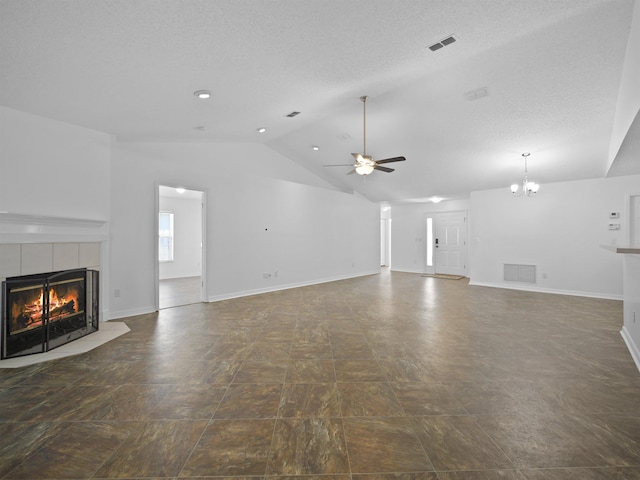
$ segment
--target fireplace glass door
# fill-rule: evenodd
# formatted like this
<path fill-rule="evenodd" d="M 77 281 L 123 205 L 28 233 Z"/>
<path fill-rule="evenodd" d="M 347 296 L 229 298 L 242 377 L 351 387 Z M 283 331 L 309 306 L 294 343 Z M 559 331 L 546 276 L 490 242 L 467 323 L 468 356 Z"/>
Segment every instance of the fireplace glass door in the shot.
<path fill-rule="evenodd" d="M 10 278 L 3 282 L 2 346 L 2 358 L 8 358 L 47 351 L 98 330 L 98 272 L 85 269 L 79 269 L 45 274 Z"/>

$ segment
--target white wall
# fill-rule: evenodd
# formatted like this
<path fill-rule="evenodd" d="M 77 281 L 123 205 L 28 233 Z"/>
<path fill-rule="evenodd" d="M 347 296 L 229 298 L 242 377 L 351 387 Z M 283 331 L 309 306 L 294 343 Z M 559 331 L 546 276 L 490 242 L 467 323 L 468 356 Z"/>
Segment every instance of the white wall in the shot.
<path fill-rule="evenodd" d="M 470 276 L 472 284 L 536 290 L 617 299 L 622 298 L 622 258 L 612 252 L 616 244 L 624 244 L 628 240 L 626 195 L 640 192 L 640 175 L 557 183 L 542 185 L 537 196 L 530 198 L 512 198 L 508 188 L 475 192 L 471 193 L 470 224 Z M 538 270 L 537 285 L 503 282 L 503 267 L 505 263 L 536 265 Z M 608 224 L 616 221 L 609 219 L 609 212 L 621 212 L 620 231 L 608 231 Z"/>
<path fill-rule="evenodd" d="M 624 288 L 624 324 L 621 333 L 634 360 L 640 370 L 640 254 L 623 254 Z"/>
<path fill-rule="evenodd" d="M 160 262 L 159 267 L 159 278 L 164 279 L 200 276 L 202 272 L 202 200 L 197 198 L 184 198 L 159 195 L 160 212 L 170 212 L 174 214 L 174 259 L 170 262 Z"/>
<path fill-rule="evenodd" d="M 154 243 L 156 239 L 154 194 L 155 184 L 181 185 L 188 189 L 206 191 L 206 294 L 209 300 L 214 300 L 365 274 L 379 272 L 379 206 L 360 197 L 323 188 L 323 183 L 285 158 L 259 144 L 145 144 L 121 143 L 115 145 L 112 157 L 111 256 L 111 290 L 112 318 L 151 311 L 155 308 L 154 273 L 156 265 Z M 265 271 L 273 276 L 264 280 Z M 277 180 L 276 175 L 292 181 Z M 113 296 L 117 289 L 120 297 Z"/>
<path fill-rule="evenodd" d="M 425 273 L 426 257 L 426 218 L 429 213 L 460 211 L 469 211 L 469 200 L 452 200 L 442 202 L 438 204 L 427 203 L 400 205 L 391 207 L 391 216 L 392 220 L 391 227 L 392 237 L 391 270 L 419 273 Z"/>
<path fill-rule="evenodd" d="M 103 133 L 28 114 L 0 106 L 0 211 L 74 218 L 109 220 L 110 175 L 110 151 L 111 137 Z"/>

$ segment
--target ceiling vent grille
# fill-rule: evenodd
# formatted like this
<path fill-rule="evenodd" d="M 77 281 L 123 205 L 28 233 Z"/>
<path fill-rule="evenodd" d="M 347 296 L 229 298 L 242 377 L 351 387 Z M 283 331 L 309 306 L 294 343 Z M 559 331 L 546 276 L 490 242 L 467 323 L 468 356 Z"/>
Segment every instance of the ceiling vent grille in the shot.
<path fill-rule="evenodd" d="M 295 111 L 293 111 L 288 114 L 284 115 L 287 116 L 285 117 L 292 118 L 300 114 L 302 112 Z"/>
<path fill-rule="evenodd" d="M 428 47 L 431 51 L 436 51 L 457 41 L 457 37 L 455 35 L 451 35 L 433 44 Z"/>
<path fill-rule="evenodd" d="M 468 101 L 472 101 L 489 96 L 489 93 L 488 88 L 484 87 L 468 92 L 467 92 L 463 94 L 464 98 Z"/>

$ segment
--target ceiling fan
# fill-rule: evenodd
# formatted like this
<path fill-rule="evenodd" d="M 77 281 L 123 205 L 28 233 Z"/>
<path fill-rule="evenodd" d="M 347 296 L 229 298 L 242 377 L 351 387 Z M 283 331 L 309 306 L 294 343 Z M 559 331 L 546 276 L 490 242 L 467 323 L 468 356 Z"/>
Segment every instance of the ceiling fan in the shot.
<path fill-rule="evenodd" d="M 384 167 L 380 165 L 383 164 L 407 160 L 404 156 L 395 157 L 374 161 L 371 155 L 366 155 L 366 102 L 369 96 L 361 96 L 360 99 L 363 104 L 363 150 L 362 154 L 358 153 L 351 153 L 355 160 L 355 164 L 324 165 L 325 167 L 344 166 L 350 166 L 354 168 L 347 175 L 357 173 L 364 176 L 369 174 L 376 170 L 388 173 L 393 172 L 394 168 Z"/>

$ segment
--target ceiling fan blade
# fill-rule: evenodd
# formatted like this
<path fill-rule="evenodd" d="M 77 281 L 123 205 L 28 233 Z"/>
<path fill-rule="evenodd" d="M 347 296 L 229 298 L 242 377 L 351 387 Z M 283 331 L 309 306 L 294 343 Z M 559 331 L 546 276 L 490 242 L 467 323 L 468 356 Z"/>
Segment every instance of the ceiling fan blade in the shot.
<path fill-rule="evenodd" d="M 344 166 L 348 166 L 353 167 L 353 164 L 331 164 L 327 165 L 323 165 L 323 167 L 331 167 Z"/>
<path fill-rule="evenodd" d="M 375 165 L 374 168 L 375 170 L 379 170 L 384 172 L 389 173 L 394 171 L 394 169 L 386 167 L 378 166 L 380 165 Z"/>
<path fill-rule="evenodd" d="M 390 163 L 395 162 L 404 161 L 407 159 L 403 156 L 399 156 L 397 157 L 390 158 L 379 160 L 378 160 L 374 163 L 379 164 Z"/>
<path fill-rule="evenodd" d="M 354 168 L 352 171 L 351 169 L 351 171 L 347 173 L 347 175 L 351 175 L 357 172 L 356 171 Z"/>

